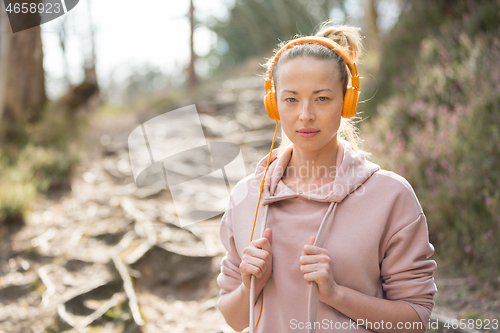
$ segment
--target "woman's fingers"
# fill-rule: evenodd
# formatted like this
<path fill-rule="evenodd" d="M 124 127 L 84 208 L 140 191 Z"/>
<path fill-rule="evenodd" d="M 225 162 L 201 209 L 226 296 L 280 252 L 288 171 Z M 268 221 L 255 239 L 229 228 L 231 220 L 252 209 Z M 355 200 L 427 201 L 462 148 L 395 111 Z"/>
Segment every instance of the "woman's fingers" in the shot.
<path fill-rule="evenodd" d="M 321 248 L 317 246 L 311 245 L 304 245 L 302 253 L 302 255 L 315 255 L 324 254 L 328 256 L 329 256 L 329 253 L 327 249 Z"/>
<path fill-rule="evenodd" d="M 254 275 L 258 279 L 256 286 L 257 290 L 261 290 L 267 282 L 272 273 L 272 253 L 271 249 L 272 241 L 272 229 L 266 229 L 262 238 L 252 241 L 249 246 L 246 247 L 243 252 L 242 260 L 239 266 L 243 282 L 246 288 L 250 288 L 251 275 Z"/>
<path fill-rule="evenodd" d="M 247 275 L 251 274 L 259 278 L 263 276 L 267 270 L 271 259 L 271 253 L 267 250 L 256 247 L 255 244 L 253 244 L 244 249 L 244 254 L 240 265 L 240 269 L 242 273 Z M 263 245 L 265 248 L 265 242 L 258 242 L 257 245 Z"/>
<path fill-rule="evenodd" d="M 240 270 L 243 274 L 250 275 L 254 275 L 258 278 L 262 277 L 265 270 L 266 269 L 260 266 L 262 266 L 266 264 L 263 261 L 263 265 L 261 265 L 262 260 L 258 259 L 255 259 L 261 262 L 256 262 L 253 257 L 251 261 L 243 261 L 240 265 Z"/>
<path fill-rule="evenodd" d="M 330 299 L 331 295 L 335 292 L 337 285 L 333 278 L 333 273 L 331 267 L 331 260 L 327 250 L 313 245 L 314 243 L 314 237 L 310 237 L 309 244 L 304 246 L 302 255 L 300 258 L 300 269 L 304 279 L 308 283 L 314 282 L 317 283 L 319 290 L 319 294 L 320 300 L 325 300 Z"/>
<path fill-rule="evenodd" d="M 272 229 L 268 228 L 264 231 L 263 238 L 266 238 L 269 242 L 272 247 Z"/>
<path fill-rule="evenodd" d="M 251 265 L 258 267 L 263 272 L 265 272 L 267 268 L 267 264 L 266 260 L 258 257 L 248 256 L 244 256 L 242 262 L 246 262 Z"/>
<path fill-rule="evenodd" d="M 325 249 L 309 244 L 304 246 L 303 252 L 300 258 L 300 269 L 303 275 L 304 275 L 304 279 L 308 282 L 314 281 L 318 282 L 322 282 L 328 280 L 331 273 L 330 270 L 331 260 L 328 251 Z M 313 237 L 310 240 L 310 242 L 314 242 Z"/>
<path fill-rule="evenodd" d="M 250 246 L 246 248 L 245 248 L 243 252 L 244 254 L 242 259 L 246 257 L 255 257 L 263 260 L 266 261 L 271 258 L 271 254 L 269 251 L 251 246 Z"/>
<path fill-rule="evenodd" d="M 326 270 L 329 268 L 325 264 L 321 264 L 317 263 L 315 264 L 301 265 L 300 269 L 303 274 L 304 274 L 321 270 L 323 269 Z"/>
<path fill-rule="evenodd" d="M 329 256 L 325 255 L 327 254 L 321 253 L 323 254 L 311 255 L 302 255 L 300 258 L 300 264 L 303 265 L 313 264 L 320 263 L 330 264 L 331 261 Z"/>
<path fill-rule="evenodd" d="M 251 242 L 250 244 L 259 249 L 261 249 L 271 253 L 271 244 L 268 238 L 261 238 Z M 272 240 L 272 235 L 271 238 Z"/>
<path fill-rule="evenodd" d="M 319 284 L 317 285 L 321 285 L 328 281 L 329 277 L 328 272 L 324 271 L 315 271 L 308 273 L 304 274 L 304 280 L 309 283 L 311 282 L 315 282 Z"/>

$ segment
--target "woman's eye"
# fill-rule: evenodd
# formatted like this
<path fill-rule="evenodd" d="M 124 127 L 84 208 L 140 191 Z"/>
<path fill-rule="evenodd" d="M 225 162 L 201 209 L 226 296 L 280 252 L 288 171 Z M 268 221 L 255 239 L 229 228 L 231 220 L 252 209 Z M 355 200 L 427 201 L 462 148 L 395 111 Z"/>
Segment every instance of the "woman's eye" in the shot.
<path fill-rule="evenodd" d="M 288 97 L 290 98 L 285 98 L 285 101 L 288 102 L 292 103 L 297 102 L 297 99 L 292 97 Z M 318 97 L 318 100 L 323 102 L 324 101 L 330 100 L 329 99 L 329 98 L 325 96 L 320 96 L 322 97 Z"/>

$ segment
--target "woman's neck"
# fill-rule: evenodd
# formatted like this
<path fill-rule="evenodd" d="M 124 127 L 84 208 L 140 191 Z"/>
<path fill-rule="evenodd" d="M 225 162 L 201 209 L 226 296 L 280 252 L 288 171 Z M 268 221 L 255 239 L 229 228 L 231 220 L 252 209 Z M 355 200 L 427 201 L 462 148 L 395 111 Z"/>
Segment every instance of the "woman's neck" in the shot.
<path fill-rule="evenodd" d="M 292 155 L 284 174 L 283 178 L 286 184 L 294 185 L 294 187 L 299 187 L 305 185 L 314 184 L 317 186 L 322 186 L 334 180 L 336 175 L 336 164 L 338 148 L 338 141 L 336 137 L 332 141 L 320 150 L 314 151 L 301 149 L 296 145 L 294 145 Z"/>

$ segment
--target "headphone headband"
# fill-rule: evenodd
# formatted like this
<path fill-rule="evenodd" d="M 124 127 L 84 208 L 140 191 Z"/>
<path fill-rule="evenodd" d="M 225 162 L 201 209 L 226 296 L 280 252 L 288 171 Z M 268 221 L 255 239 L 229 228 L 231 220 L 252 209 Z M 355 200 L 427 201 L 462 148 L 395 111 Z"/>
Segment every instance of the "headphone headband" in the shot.
<path fill-rule="evenodd" d="M 323 45 L 331 49 L 339 55 L 343 60 L 345 62 L 351 73 L 351 79 L 352 87 L 359 89 L 359 76 L 357 70 L 356 65 L 350 58 L 346 51 L 337 43 L 328 38 L 324 37 L 316 36 L 309 36 L 307 37 L 303 37 L 293 40 L 285 45 L 277 52 L 272 61 L 268 69 L 265 81 L 265 89 L 268 90 L 272 89 L 272 75 L 274 68 L 282 53 L 296 45 L 310 43 L 314 43 Z"/>
<path fill-rule="evenodd" d="M 267 72 L 265 82 L 266 95 L 264 97 L 264 103 L 267 114 L 273 120 L 279 121 L 280 119 L 277 104 L 276 94 L 273 90 L 274 83 L 273 80 L 272 75 L 277 62 L 283 52 L 294 46 L 299 44 L 312 43 L 320 44 L 329 48 L 332 50 L 342 58 L 351 72 L 351 87 L 347 87 L 344 97 L 344 103 L 342 111 L 342 117 L 347 118 L 355 117 L 360 96 L 359 87 L 359 77 L 355 63 L 351 59 L 348 53 L 337 43 L 328 38 L 322 37 L 310 36 L 308 37 L 303 37 L 293 40 L 282 47 L 273 58 Z"/>

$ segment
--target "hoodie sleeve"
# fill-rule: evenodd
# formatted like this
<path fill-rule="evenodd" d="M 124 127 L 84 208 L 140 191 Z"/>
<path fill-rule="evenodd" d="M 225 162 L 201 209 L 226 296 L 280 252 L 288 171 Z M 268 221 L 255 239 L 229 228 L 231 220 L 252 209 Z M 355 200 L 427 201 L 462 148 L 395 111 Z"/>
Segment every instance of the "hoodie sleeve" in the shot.
<path fill-rule="evenodd" d="M 427 259 L 434 253 L 434 247 L 429 242 L 426 218 L 423 212 L 420 212 L 419 216 L 411 223 L 407 225 L 392 235 L 387 244 L 385 255 L 381 265 L 382 286 L 387 299 L 403 301 L 409 304 L 417 312 L 427 330 L 428 324 L 431 312 L 434 305 L 433 296 L 437 289 L 434 282 L 433 274 L 437 266 L 435 261 Z"/>
<path fill-rule="evenodd" d="M 231 210 L 226 210 L 222 218 L 220 228 L 220 233 L 221 241 L 227 251 L 221 262 L 221 271 L 217 279 L 218 284 L 221 289 L 220 294 L 224 295 L 233 291 L 242 283 L 241 275 L 239 267 L 241 261 L 236 248 L 232 227 Z"/>

